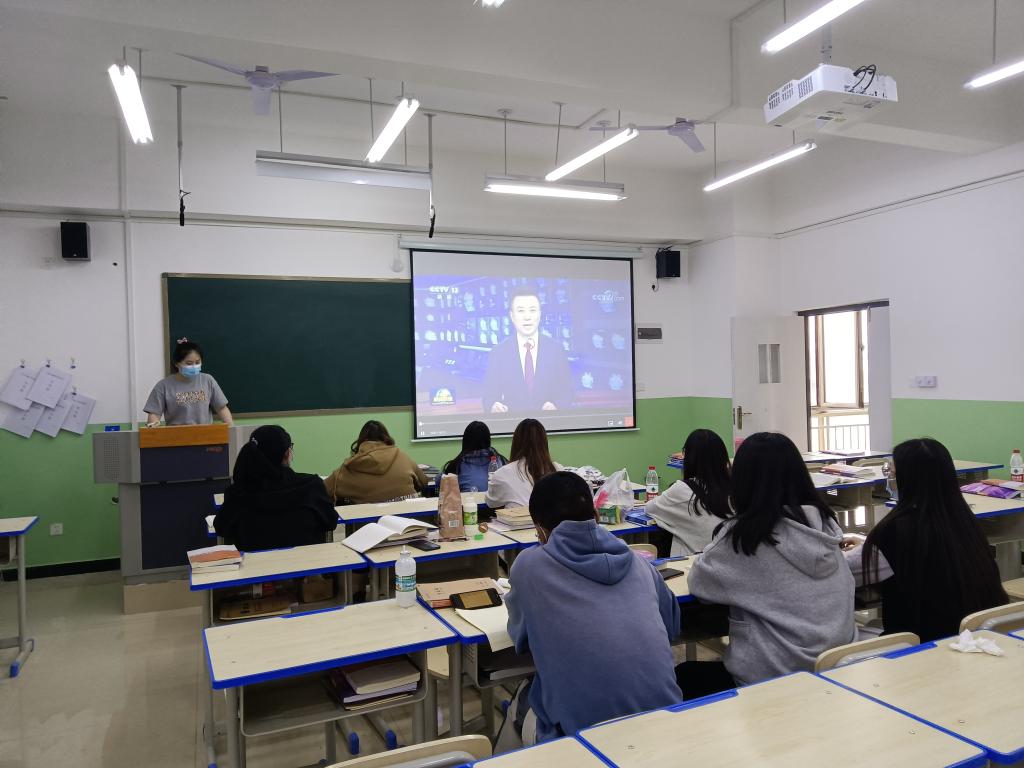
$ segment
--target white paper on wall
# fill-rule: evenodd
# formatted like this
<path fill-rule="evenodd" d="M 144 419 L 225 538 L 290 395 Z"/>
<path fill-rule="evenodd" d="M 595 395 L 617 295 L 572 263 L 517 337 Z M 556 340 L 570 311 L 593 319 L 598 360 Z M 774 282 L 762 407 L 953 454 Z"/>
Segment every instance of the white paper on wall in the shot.
<path fill-rule="evenodd" d="M 20 366 L 13 369 L 8 379 L 0 393 L 0 402 L 9 404 L 20 410 L 27 410 L 32 405 L 32 401 L 26 398 L 37 376 L 37 370 L 25 368 Z"/>
<path fill-rule="evenodd" d="M 62 427 L 72 406 L 73 391 L 68 389 L 54 408 L 45 408 L 43 414 L 35 428 L 35 430 L 51 437 L 55 437 Z"/>
<path fill-rule="evenodd" d="M 40 369 L 32 386 L 26 396 L 28 400 L 41 404 L 48 408 L 54 408 L 71 384 L 71 374 L 55 368 L 47 366 Z"/>
<path fill-rule="evenodd" d="M 0 424 L 0 428 L 25 438 L 29 438 L 43 414 L 45 407 L 37 403 L 32 403 L 28 409 L 22 410 L 15 408 L 9 408 L 2 424 Z"/>
<path fill-rule="evenodd" d="M 88 425 L 91 415 L 96 404 L 96 399 L 84 395 L 76 393 L 72 395 L 72 402 L 64 422 L 61 429 L 80 435 L 84 433 Z"/>

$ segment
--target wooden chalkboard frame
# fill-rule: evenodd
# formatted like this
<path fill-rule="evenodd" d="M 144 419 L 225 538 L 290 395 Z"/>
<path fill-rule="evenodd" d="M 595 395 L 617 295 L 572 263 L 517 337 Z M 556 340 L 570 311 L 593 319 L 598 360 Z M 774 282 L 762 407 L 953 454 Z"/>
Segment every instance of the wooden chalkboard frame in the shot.
<path fill-rule="evenodd" d="M 236 274 L 220 273 L 180 273 L 166 272 L 161 274 L 161 289 L 164 362 L 167 376 L 174 372 L 170 363 L 171 343 L 168 289 L 168 278 L 261 280 L 272 281 L 307 281 L 326 282 L 411 284 L 411 278 L 367 278 L 320 276 Z M 242 418 L 266 418 L 271 417 L 346 414 L 414 412 L 414 403 L 407 405 L 312 409 L 277 411 L 257 411 L 233 412 L 234 416 Z M 414 355 L 412 332 L 410 328 L 410 358 Z"/>

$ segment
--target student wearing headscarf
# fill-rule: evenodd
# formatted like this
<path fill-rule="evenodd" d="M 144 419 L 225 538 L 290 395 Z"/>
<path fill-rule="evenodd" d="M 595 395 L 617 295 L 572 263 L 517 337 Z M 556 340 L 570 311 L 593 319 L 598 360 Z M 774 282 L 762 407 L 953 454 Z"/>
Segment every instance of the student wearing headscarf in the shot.
<path fill-rule="evenodd" d="M 296 473 L 291 467 L 293 456 L 293 443 L 288 433 L 280 426 L 268 425 L 257 428 L 236 459 L 231 485 L 225 491 L 224 502 L 213 523 L 217 534 L 243 551 L 253 551 L 325 542 L 327 531 L 333 531 L 337 525 L 337 514 L 328 496 L 322 479 L 317 475 Z"/>

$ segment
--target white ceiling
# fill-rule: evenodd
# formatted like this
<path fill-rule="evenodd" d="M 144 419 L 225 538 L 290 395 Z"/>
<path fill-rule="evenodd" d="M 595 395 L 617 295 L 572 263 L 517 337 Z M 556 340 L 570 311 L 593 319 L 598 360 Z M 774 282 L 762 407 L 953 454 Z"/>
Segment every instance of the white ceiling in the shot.
<path fill-rule="evenodd" d="M 769 154 L 790 142 L 788 133 L 762 125 L 760 104 L 772 88 L 815 67 L 818 42 L 811 39 L 771 59 L 760 55 L 758 43 L 781 24 L 782 0 L 509 0 L 498 10 L 481 9 L 470 0 L 216 0 L 0 0 L 0 94 L 10 97 L 0 110 L 61 104 L 85 113 L 109 113 L 110 92 L 103 71 L 124 44 L 146 47 L 144 75 L 228 85 L 238 82 L 232 75 L 174 55 L 178 51 L 220 58 L 236 64 L 335 71 L 341 76 L 297 84 L 289 90 L 332 98 L 312 98 L 285 91 L 285 132 L 291 120 L 314 120 L 350 139 L 370 134 L 367 106 L 333 98 L 365 99 L 371 75 L 377 102 L 391 101 L 404 85 L 426 108 L 496 117 L 498 108 L 511 108 L 513 120 L 550 124 L 556 120 L 554 101 L 566 102 L 562 122 L 575 125 L 598 114 L 607 119 L 650 124 L 718 115 L 718 161 L 724 166 Z M 920 146 L 983 148 L 1024 140 L 1024 78 L 980 93 L 964 93 L 962 81 L 991 61 L 991 0 L 870 0 L 834 24 L 834 63 L 873 63 L 899 81 L 900 100 L 871 131 L 876 139 Z M 708 174 L 714 161 L 711 125 L 697 129 L 709 152 L 694 156 L 677 138 L 648 133 L 608 158 L 610 177 L 616 164 Z M 439 147 L 494 155 L 499 171 L 503 136 L 500 122 L 440 115 L 434 136 Z M 554 161 L 554 128 L 511 124 L 507 133 L 512 157 L 535 158 L 539 169 Z M 1024 55 L 1024 2 L 1000 2 L 999 58 Z M 224 104 L 238 107 L 214 118 L 238 123 L 277 120 L 252 116 L 245 92 L 217 89 Z M 563 128 L 559 155 L 563 159 L 597 141 L 598 134 Z M 731 94 L 729 18 L 746 13 L 736 30 L 737 93 Z M 174 98 L 170 88 L 155 80 L 146 83 L 147 98 Z M 819 0 L 787 0 L 790 19 L 819 4 Z M 412 128 L 410 141 L 418 147 L 424 141 L 422 120 Z M 382 106 L 377 115 L 378 126 L 387 112 Z"/>

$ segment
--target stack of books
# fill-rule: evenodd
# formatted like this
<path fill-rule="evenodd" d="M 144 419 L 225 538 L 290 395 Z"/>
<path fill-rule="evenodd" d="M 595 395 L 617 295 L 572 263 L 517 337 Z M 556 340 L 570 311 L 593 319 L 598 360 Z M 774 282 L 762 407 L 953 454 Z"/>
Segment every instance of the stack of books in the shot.
<path fill-rule="evenodd" d="M 233 570 L 239 570 L 243 557 L 236 547 L 229 545 L 219 545 L 188 551 L 187 555 L 193 574 L 217 572 Z"/>
<path fill-rule="evenodd" d="M 324 680 L 324 684 L 329 694 L 347 709 L 357 710 L 412 696 L 415 692 L 421 679 L 421 671 L 406 657 L 384 659 L 341 669 L 330 670 Z"/>
<path fill-rule="evenodd" d="M 836 475 L 849 478 L 871 478 L 875 477 L 875 467 L 860 467 L 848 464 L 840 463 L 836 463 L 827 465 L 820 470 L 824 473 Z"/>
<path fill-rule="evenodd" d="M 1024 489 L 1024 483 L 1009 481 L 1002 481 L 994 479 L 987 479 L 983 481 L 962 486 L 961 492 L 1003 499 L 1015 499 L 1020 498 Z"/>
<path fill-rule="evenodd" d="M 497 530 L 501 531 L 522 530 L 534 527 L 534 524 L 529 512 L 529 508 L 525 506 L 519 507 L 505 508 L 497 510 L 495 520 L 492 526 Z"/>
<path fill-rule="evenodd" d="M 625 521 L 636 524 L 646 526 L 657 524 L 654 518 L 645 512 L 644 507 L 636 507 L 625 514 Z"/>

